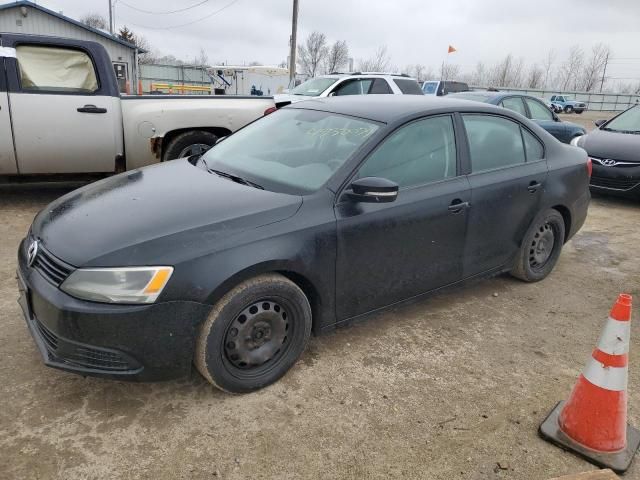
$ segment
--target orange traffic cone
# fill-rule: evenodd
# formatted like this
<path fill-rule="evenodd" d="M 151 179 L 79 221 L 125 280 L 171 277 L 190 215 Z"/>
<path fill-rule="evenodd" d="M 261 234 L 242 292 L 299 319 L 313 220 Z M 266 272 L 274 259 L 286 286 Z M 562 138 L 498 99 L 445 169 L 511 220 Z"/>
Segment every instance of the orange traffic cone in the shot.
<path fill-rule="evenodd" d="M 559 402 L 540 427 L 539 432 L 542 437 L 566 450 L 573 451 L 596 465 L 622 473 L 628 469 L 640 444 L 640 432 L 627 424 L 627 377 L 631 311 L 631 295 L 620 294 L 612 310 L 598 344 L 572 391 L 567 402 Z"/>

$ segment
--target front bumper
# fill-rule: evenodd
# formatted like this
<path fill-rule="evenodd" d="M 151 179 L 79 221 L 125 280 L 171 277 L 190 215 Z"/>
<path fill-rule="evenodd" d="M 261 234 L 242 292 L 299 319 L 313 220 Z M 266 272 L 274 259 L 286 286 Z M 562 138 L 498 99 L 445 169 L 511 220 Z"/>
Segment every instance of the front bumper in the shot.
<path fill-rule="evenodd" d="M 640 167 L 608 167 L 600 165 L 594 162 L 592 176 L 590 182 L 591 191 L 605 193 L 618 196 L 633 198 L 640 198 Z"/>
<path fill-rule="evenodd" d="M 79 374 L 140 381 L 170 379 L 187 375 L 191 369 L 197 326 L 205 319 L 211 306 L 192 302 L 166 302 L 140 306 L 103 304 L 78 300 L 64 293 L 46 279 L 37 271 L 27 266 L 23 245 L 19 248 L 17 277 L 20 294 L 19 300 L 26 322 L 46 365 Z"/>

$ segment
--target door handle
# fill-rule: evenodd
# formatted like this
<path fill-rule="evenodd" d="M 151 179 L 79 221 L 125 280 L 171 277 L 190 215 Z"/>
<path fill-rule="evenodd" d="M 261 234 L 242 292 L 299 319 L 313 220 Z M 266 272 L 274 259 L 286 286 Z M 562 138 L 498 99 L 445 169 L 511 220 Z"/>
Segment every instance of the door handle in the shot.
<path fill-rule="evenodd" d="M 77 108 L 77 111 L 81 113 L 85 113 L 102 114 L 107 113 L 107 109 L 105 108 L 98 107 L 94 105 L 90 104 L 87 104 L 87 105 Z"/>
<path fill-rule="evenodd" d="M 535 193 L 542 185 L 542 184 L 536 181 L 531 181 L 528 187 L 528 191 L 531 193 Z"/>
<path fill-rule="evenodd" d="M 454 199 L 448 207 L 449 208 L 447 209 L 453 213 L 458 213 L 464 209 L 469 208 L 470 208 L 470 203 L 468 202 L 463 202 L 459 199 Z"/>

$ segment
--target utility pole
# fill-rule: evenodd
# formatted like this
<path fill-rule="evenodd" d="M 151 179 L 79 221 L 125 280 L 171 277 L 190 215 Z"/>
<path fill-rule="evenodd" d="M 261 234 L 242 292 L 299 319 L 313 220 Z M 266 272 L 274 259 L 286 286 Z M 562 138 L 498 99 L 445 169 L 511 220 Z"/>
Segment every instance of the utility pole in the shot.
<path fill-rule="evenodd" d="M 608 52 L 606 57 L 601 81 L 600 92 L 601 93 L 603 89 L 603 85 L 605 80 L 605 76 L 609 58 L 609 52 Z"/>
<path fill-rule="evenodd" d="M 111 35 L 113 35 L 114 31 L 113 20 L 113 13 L 112 8 L 113 10 L 112 1 L 113 0 L 108 0 L 109 10 L 109 30 Z"/>
<path fill-rule="evenodd" d="M 290 39 L 290 53 L 289 74 L 290 80 L 289 84 L 289 88 L 295 88 L 296 61 L 297 37 L 298 4 L 298 0 L 293 0 L 292 28 L 292 31 Z"/>

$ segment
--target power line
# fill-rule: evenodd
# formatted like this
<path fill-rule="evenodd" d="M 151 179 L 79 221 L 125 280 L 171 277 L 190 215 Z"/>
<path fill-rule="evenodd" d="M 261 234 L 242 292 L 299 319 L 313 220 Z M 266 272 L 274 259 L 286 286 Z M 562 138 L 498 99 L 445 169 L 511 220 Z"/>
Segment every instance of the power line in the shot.
<path fill-rule="evenodd" d="M 209 18 L 227 9 L 240 0 L 232 0 L 232 1 L 219 9 L 208 14 L 196 20 L 176 25 L 164 27 L 151 26 L 138 24 L 131 22 L 122 22 L 127 23 L 136 27 L 141 28 L 156 30 L 166 30 L 188 26 Z"/>
<path fill-rule="evenodd" d="M 141 9 L 135 6 L 129 4 L 122 0 L 119 2 L 129 8 L 143 13 L 157 15 L 173 14 L 183 12 L 195 8 L 208 2 L 210 0 L 203 0 L 193 5 L 179 9 L 171 11 L 166 11 L 160 12 Z"/>

